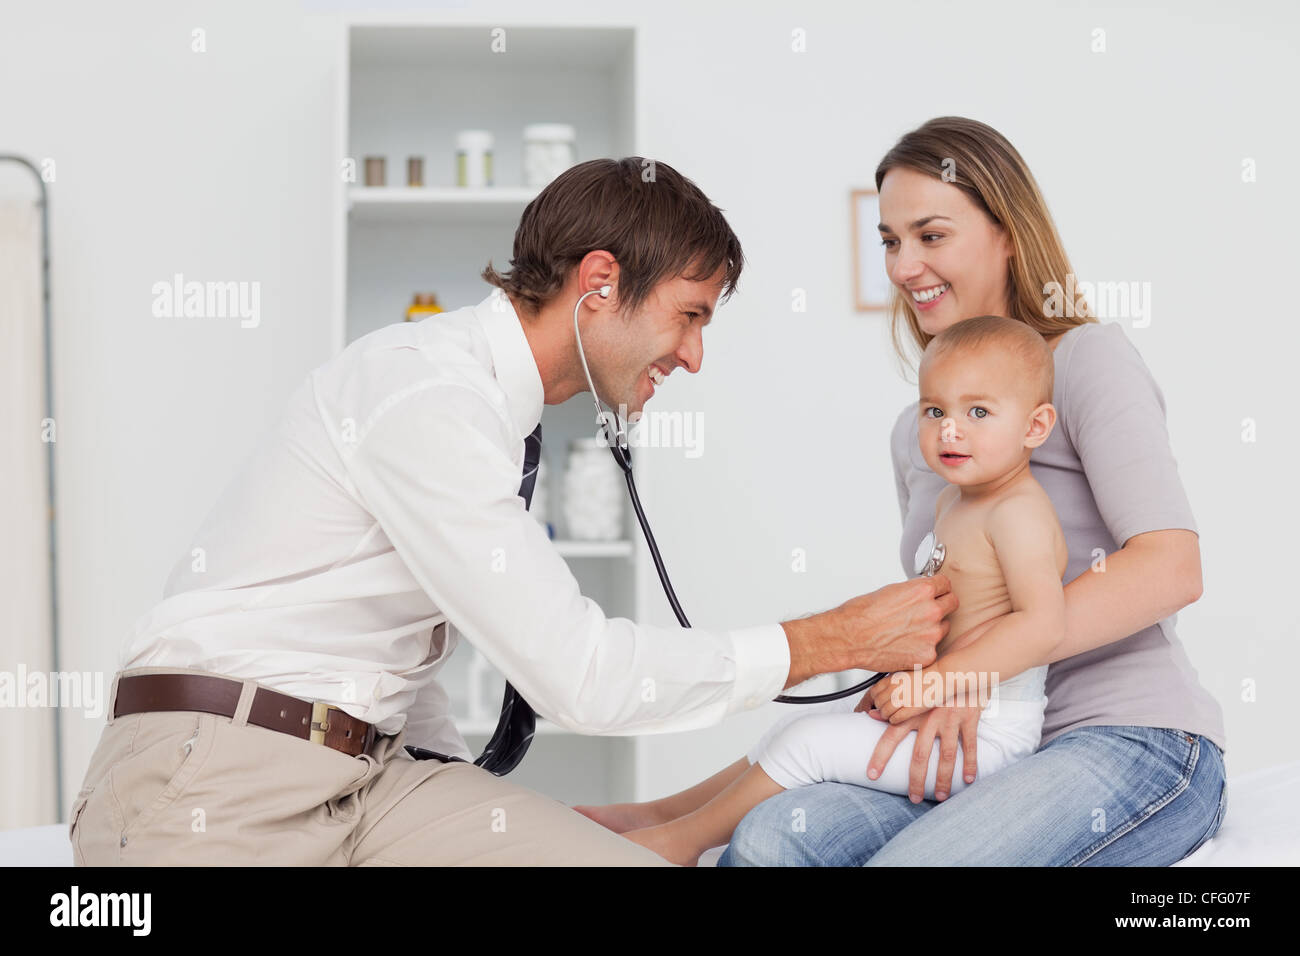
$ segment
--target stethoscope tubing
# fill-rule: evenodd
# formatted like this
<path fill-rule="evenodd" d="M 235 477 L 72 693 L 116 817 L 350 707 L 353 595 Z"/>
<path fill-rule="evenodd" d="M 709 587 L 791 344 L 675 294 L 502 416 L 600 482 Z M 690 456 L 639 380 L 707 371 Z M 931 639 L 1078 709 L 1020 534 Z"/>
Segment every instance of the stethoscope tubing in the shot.
<path fill-rule="evenodd" d="M 607 296 L 610 286 L 597 290 L 591 290 L 580 297 L 574 308 L 574 330 L 581 362 L 595 407 L 596 414 L 612 456 L 624 474 L 631 502 L 666 597 L 680 625 L 685 628 L 691 627 L 673 588 L 637 492 L 633 475 L 631 453 L 626 442 L 626 431 L 616 410 L 605 411 L 602 407 L 591 377 L 581 340 L 578 321 L 579 308 L 586 297 L 595 294 Z M 886 676 L 888 672 L 881 672 L 847 689 L 816 695 L 777 695 L 774 702 L 792 704 L 815 704 L 833 701 L 864 692 Z M 617 426 L 615 434 L 611 436 L 609 420 L 611 414 Z"/>

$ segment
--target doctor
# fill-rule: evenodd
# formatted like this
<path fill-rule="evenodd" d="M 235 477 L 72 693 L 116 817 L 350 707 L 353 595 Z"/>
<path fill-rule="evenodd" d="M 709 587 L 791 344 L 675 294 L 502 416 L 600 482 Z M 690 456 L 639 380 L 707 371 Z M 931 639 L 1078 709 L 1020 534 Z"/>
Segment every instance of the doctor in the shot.
<path fill-rule="evenodd" d="M 517 229 L 510 272 L 483 271 L 496 290 L 478 305 L 369 333 L 309 375 L 292 396 L 282 418 L 234 478 L 176 564 L 160 603 L 141 618 L 122 649 L 105 728 L 72 809 L 70 831 L 78 864 L 592 864 L 661 865 L 662 859 L 551 799 L 472 764 L 436 675 L 463 634 L 539 714 L 577 733 L 668 732 L 711 726 L 819 673 L 855 668 L 889 671 L 930 663 L 956 602 L 943 575 L 893 584 L 806 619 L 726 630 L 641 627 L 606 615 L 585 597 L 539 524 L 527 514 L 544 407 L 588 390 L 574 336 L 574 304 L 586 292 L 610 285 L 612 294 L 587 296 L 578 317 L 593 382 L 605 403 L 637 413 L 676 369 L 700 370 L 703 328 L 736 285 L 743 261 L 740 245 L 720 212 L 695 185 L 666 165 L 635 158 L 584 162 L 561 175 L 528 206 Z M 413 760 L 404 746 L 427 748 L 454 759 Z"/>

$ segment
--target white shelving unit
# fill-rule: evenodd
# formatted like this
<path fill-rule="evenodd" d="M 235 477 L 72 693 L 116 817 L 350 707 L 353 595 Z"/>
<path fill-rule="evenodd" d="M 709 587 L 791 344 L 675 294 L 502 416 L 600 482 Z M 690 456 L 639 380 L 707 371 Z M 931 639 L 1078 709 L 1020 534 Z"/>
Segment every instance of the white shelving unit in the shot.
<path fill-rule="evenodd" d="M 336 352 L 363 334 L 402 320 L 414 293 L 434 292 L 445 310 L 478 303 L 492 290 L 479 276 L 489 259 L 499 269 L 507 269 L 516 225 L 538 190 L 522 185 L 523 126 L 544 121 L 575 126 L 577 160 L 635 155 L 638 106 L 635 79 L 637 35 L 633 26 L 552 26 L 354 19 L 344 24 L 341 39 L 339 155 L 354 161 L 358 183 L 341 182 L 338 197 L 337 287 L 331 332 Z M 611 616 L 643 619 L 645 546 L 633 538 L 634 518 L 626 507 L 624 540 L 608 542 L 565 541 L 560 496 L 569 440 L 596 435 L 591 399 L 583 393 L 563 405 L 546 407 L 543 425 L 552 522 L 557 524 L 556 548 L 569 563 L 584 592 Z M 637 738 L 575 735 L 541 718 L 528 757 L 509 779 L 565 802 L 602 802 L 637 799 Z M 491 716 L 466 714 L 472 648 L 464 640 L 438 676 L 458 715 L 457 724 L 473 752 L 480 751 L 495 727 L 504 681 L 497 673 L 483 699 L 493 702 Z M 494 132 L 494 184 L 488 188 L 459 188 L 454 183 L 456 133 L 471 128 Z M 386 156 L 388 186 L 361 186 L 365 157 Z M 424 186 L 405 186 L 407 157 L 424 157 Z M 645 487 L 648 471 L 638 463 L 638 483 Z"/>
<path fill-rule="evenodd" d="M 539 190 L 523 187 L 376 187 L 354 186 L 348 190 L 350 220 L 357 223 L 382 222 L 416 223 L 435 226 L 446 223 L 507 225 L 513 228 L 527 205 Z"/>

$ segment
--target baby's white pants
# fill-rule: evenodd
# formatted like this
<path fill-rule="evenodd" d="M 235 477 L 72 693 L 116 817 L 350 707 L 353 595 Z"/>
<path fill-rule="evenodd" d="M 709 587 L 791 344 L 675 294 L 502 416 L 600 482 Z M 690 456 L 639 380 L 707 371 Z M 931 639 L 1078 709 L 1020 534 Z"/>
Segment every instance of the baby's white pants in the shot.
<path fill-rule="evenodd" d="M 862 695 L 853 695 L 839 700 L 813 705 L 787 705 L 788 710 L 746 755 L 752 765 L 756 761 L 775 782 L 786 789 L 822 782 L 848 783 L 907 796 L 910 764 L 916 739 L 915 730 L 902 739 L 878 779 L 870 780 L 865 773 L 875 748 L 889 724 L 853 710 Z M 978 725 L 976 753 L 978 780 L 1034 752 L 1038 745 L 1047 700 L 1043 697 L 1037 700 L 1002 699 L 989 703 Z M 941 743 L 936 736 L 931 753 L 924 792 L 925 799 L 933 800 Z M 949 795 L 965 789 L 963 749 L 959 741 Z"/>

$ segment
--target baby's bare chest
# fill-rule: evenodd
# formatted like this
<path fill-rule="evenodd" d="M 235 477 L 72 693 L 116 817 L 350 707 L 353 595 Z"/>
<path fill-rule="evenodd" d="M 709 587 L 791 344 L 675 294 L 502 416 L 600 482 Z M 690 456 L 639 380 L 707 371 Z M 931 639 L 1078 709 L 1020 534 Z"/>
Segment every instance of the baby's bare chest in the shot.
<path fill-rule="evenodd" d="M 935 524 L 935 535 L 944 546 L 944 573 L 952 583 L 958 601 L 970 607 L 977 602 L 981 606 L 1005 596 L 1006 583 L 996 551 L 985 529 L 984 510 L 968 510 L 948 509 Z"/>
<path fill-rule="evenodd" d="M 946 550 L 941 571 L 950 581 L 958 606 L 949 618 L 950 634 L 941 647 L 941 653 L 953 640 L 973 629 L 1012 610 L 1005 578 L 995 550 L 985 530 L 984 522 L 972 516 L 947 512 L 936 523 L 936 537 Z"/>
<path fill-rule="evenodd" d="M 1000 581 L 1002 574 L 996 552 L 987 534 L 982 512 L 957 511 L 950 509 L 937 520 L 935 531 L 937 539 L 946 548 L 942 573 L 952 578 L 959 576 L 966 579 L 995 578 Z"/>

